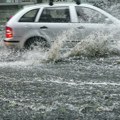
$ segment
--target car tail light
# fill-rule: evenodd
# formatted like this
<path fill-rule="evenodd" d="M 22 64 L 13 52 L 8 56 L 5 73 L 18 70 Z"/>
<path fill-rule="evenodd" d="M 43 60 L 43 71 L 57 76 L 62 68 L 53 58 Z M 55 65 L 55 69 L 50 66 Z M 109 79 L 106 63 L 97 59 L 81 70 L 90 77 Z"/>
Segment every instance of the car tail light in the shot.
<path fill-rule="evenodd" d="M 8 27 L 6 27 L 6 38 L 12 38 L 13 36 L 13 32 L 12 28 Z"/>

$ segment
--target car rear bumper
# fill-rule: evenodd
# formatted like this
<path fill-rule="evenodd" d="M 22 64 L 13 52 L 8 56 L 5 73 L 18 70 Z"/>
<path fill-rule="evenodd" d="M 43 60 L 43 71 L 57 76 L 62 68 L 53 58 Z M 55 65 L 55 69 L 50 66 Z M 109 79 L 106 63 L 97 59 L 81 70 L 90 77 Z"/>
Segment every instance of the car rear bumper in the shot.
<path fill-rule="evenodd" d="M 4 45 L 8 48 L 20 48 L 20 42 L 18 41 L 12 41 L 4 40 Z"/>

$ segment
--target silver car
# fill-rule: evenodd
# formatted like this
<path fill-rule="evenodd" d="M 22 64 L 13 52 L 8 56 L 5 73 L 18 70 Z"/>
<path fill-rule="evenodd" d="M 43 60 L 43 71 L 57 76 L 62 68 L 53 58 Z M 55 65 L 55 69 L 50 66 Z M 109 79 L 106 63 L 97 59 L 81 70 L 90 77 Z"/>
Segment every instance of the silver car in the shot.
<path fill-rule="evenodd" d="M 6 27 L 6 37 L 4 41 L 5 46 L 12 48 L 18 48 L 20 49 L 25 48 L 29 49 L 32 45 L 37 45 L 37 43 L 39 43 L 41 47 L 50 47 L 52 42 L 53 41 L 57 39 L 54 39 L 64 31 L 72 29 L 75 29 L 80 40 L 87 36 L 89 34 L 94 31 L 97 31 L 103 29 L 108 29 L 115 25 L 117 26 L 120 22 L 119 20 L 103 10 L 92 5 L 86 4 L 80 4 L 80 5 L 73 3 L 56 3 L 52 5 L 46 4 L 39 4 L 26 6 L 16 14 L 7 22 Z"/>

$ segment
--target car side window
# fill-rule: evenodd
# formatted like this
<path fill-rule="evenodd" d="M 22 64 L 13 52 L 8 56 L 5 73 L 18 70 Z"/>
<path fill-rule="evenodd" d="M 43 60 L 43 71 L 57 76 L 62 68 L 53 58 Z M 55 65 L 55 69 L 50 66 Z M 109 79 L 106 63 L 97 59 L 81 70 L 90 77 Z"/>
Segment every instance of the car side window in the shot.
<path fill-rule="evenodd" d="M 44 10 L 43 10 L 39 20 L 39 22 L 43 22 L 58 23 L 66 23 L 70 22 L 70 17 L 69 8 L 67 7 L 52 7 L 50 8 L 49 6 L 48 8 L 44 8 Z"/>
<path fill-rule="evenodd" d="M 106 16 L 99 12 L 93 9 L 85 7 L 80 6 L 76 6 L 76 10 L 78 18 L 78 21 L 81 23 L 105 23 L 105 22 L 107 18 Z"/>
<path fill-rule="evenodd" d="M 34 22 L 39 9 L 34 9 L 32 10 L 31 10 L 23 15 L 20 19 L 19 22 Z"/>

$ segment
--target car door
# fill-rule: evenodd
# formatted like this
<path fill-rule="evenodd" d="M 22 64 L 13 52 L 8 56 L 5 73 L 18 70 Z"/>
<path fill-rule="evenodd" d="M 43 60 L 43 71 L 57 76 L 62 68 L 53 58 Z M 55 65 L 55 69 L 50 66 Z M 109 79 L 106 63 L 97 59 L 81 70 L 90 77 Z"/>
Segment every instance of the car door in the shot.
<path fill-rule="evenodd" d="M 72 28 L 71 24 L 72 26 L 70 11 L 68 6 L 59 6 L 55 7 L 55 6 L 53 7 L 46 7 L 42 9 L 44 10 L 41 10 L 41 13 L 39 19 L 38 17 L 38 22 L 35 23 L 33 27 L 38 31 L 39 31 L 39 35 L 41 36 L 41 35 L 46 38 L 50 40 L 50 41 L 54 41 L 54 40 L 58 39 L 58 37 L 62 35 L 63 36 L 67 33 L 63 33 L 71 29 Z"/>
<path fill-rule="evenodd" d="M 23 12 L 21 17 L 20 15 L 20 19 L 19 16 L 15 18 L 13 18 L 17 21 L 16 19 L 18 19 L 18 22 L 11 21 L 15 23 L 13 23 L 14 32 L 14 36 L 19 38 L 16 39 L 20 39 L 23 40 L 29 38 L 30 34 L 32 34 L 31 30 L 32 32 L 32 25 L 33 27 L 35 23 L 35 19 L 37 15 L 37 13 L 38 13 L 40 8 L 33 8 L 35 9 L 31 9 L 24 12 L 24 8 L 23 10 L 24 14 Z"/>
<path fill-rule="evenodd" d="M 78 20 L 76 24 L 76 28 L 78 28 L 80 32 L 80 34 L 78 35 L 80 39 L 80 40 L 85 38 L 87 36 L 91 34 L 93 34 L 97 32 L 108 32 L 113 24 L 112 25 L 112 20 L 110 20 L 110 18 L 104 14 L 99 11 L 95 10 L 97 9 L 87 7 L 85 6 L 75 6 L 75 8 Z"/>

